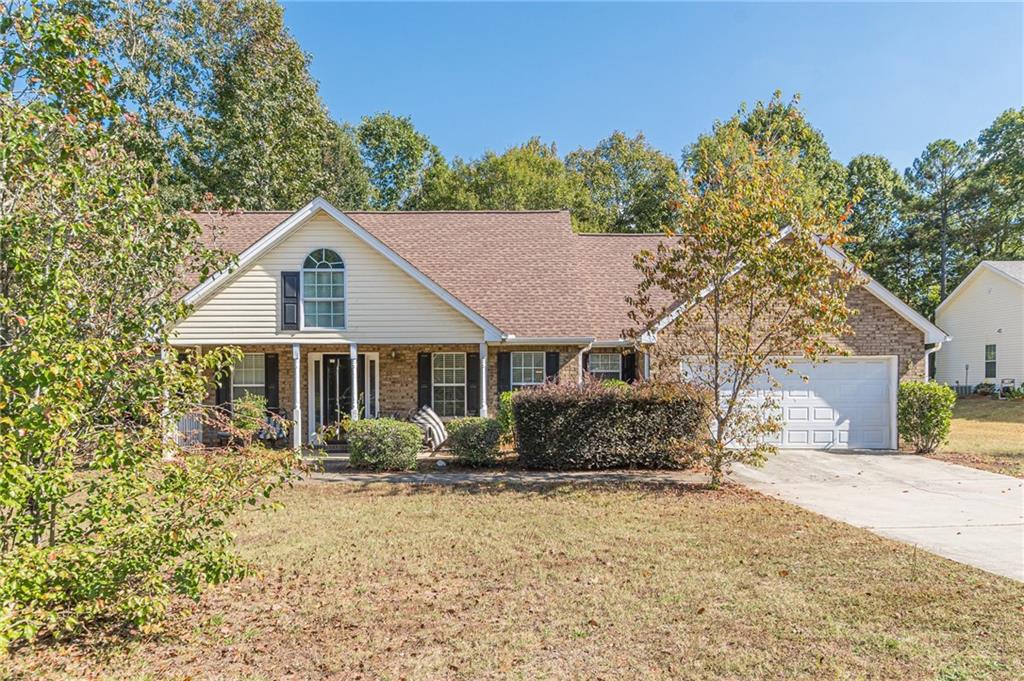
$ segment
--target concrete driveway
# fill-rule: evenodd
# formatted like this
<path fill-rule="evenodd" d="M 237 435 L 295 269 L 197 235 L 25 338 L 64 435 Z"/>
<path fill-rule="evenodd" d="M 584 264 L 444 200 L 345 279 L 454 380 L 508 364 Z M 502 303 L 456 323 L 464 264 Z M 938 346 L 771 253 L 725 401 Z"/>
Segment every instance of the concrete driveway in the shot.
<path fill-rule="evenodd" d="M 770 459 L 762 469 L 736 465 L 732 478 L 754 489 L 830 517 L 994 573 L 1024 581 L 1024 480 L 910 455 L 890 453 L 850 453 L 785 450 Z"/>

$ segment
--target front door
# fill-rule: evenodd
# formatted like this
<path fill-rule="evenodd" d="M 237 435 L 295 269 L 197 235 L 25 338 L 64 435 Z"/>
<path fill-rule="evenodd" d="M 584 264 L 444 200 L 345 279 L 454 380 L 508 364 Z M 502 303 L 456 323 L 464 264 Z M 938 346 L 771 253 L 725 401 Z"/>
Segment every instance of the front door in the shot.
<path fill-rule="evenodd" d="M 310 355 L 310 378 L 312 411 L 315 421 L 315 429 L 324 426 L 330 426 L 351 415 L 352 379 L 350 354 L 316 354 Z M 357 402 L 360 418 L 377 417 L 378 383 L 378 353 L 361 354 L 357 354 Z"/>

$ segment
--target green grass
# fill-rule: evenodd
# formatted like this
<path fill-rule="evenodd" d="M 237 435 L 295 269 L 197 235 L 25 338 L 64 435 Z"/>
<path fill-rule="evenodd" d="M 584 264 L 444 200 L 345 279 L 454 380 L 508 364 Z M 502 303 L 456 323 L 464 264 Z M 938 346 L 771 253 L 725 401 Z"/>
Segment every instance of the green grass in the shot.
<path fill-rule="evenodd" d="M 253 515 L 239 533 L 241 550 L 257 566 L 257 576 L 210 590 L 199 605 L 179 603 L 163 634 L 126 641 L 97 634 L 85 641 L 19 652 L 8 672 L 20 678 L 297 678 L 476 679 L 480 678 L 883 679 L 1024 678 L 1024 585 L 960 565 L 736 487 L 717 491 L 644 487 L 616 488 L 547 487 L 524 490 L 491 485 L 452 488 L 310 483 L 283 494 L 286 509 L 271 516 Z"/>
<path fill-rule="evenodd" d="M 1024 400 L 996 400 L 986 397 L 971 397 L 958 400 L 955 406 L 949 441 L 934 456 L 941 459 L 1017 477 L 1024 477 Z"/>

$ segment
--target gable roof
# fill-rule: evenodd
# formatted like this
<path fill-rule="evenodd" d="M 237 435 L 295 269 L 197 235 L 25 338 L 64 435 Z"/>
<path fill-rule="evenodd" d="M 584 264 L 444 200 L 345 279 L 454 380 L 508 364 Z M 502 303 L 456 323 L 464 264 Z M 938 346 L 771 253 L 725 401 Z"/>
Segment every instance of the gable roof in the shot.
<path fill-rule="evenodd" d="M 483 329 L 486 340 L 499 340 L 502 335 L 501 331 L 475 310 L 454 296 L 361 226 L 322 198 L 317 198 L 274 226 L 237 254 L 238 258 L 237 267 L 217 273 L 191 290 L 184 298 L 184 302 L 196 305 L 230 280 L 233 274 L 239 272 L 318 213 L 324 212 L 380 253 L 400 269 Z M 225 251 L 227 242 L 217 245 Z M 253 229 L 249 236 L 258 231 Z M 241 242 L 233 243 L 237 247 Z"/>
<path fill-rule="evenodd" d="M 296 213 L 273 211 L 193 215 L 203 229 L 202 238 L 205 244 L 239 256 L 241 270 L 243 257 L 251 258 L 266 248 L 271 234 L 281 235 L 298 225 L 292 218 L 302 213 L 306 220 L 321 208 L 338 219 L 346 218 L 457 300 L 506 335 L 515 338 L 571 338 L 611 340 L 620 338 L 624 329 L 631 326 L 626 298 L 640 280 L 632 265 L 634 253 L 643 248 L 654 248 L 661 235 L 581 235 L 573 232 L 568 211 L 530 211 L 390 212 L 352 211 L 333 215 L 316 201 Z M 187 302 L 195 302 L 211 292 L 204 283 L 190 292 Z"/>
<path fill-rule="evenodd" d="M 634 254 L 645 249 L 653 250 L 665 236 L 648 234 L 582 234 L 573 232 L 568 211 L 414 211 L 392 212 L 352 211 L 343 213 L 321 198 L 293 213 L 281 211 L 245 212 L 230 214 L 192 214 L 203 228 L 203 243 L 239 256 L 239 269 L 319 211 L 325 212 L 366 240 L 443 299 L 485 329 L 489 340 L 502 336 L 510 340 L 536 338 L 612 341 L 621 338 L 625 329 L 633 327 L 625 297 L 633 293 L 641 277 L 633 266 Z M 870 277 L 866 288 L 924 333 L 928 343 L 945 341 L 947 335 Z M 185 302 L 197 302 L 231 277 L 221 273 L 190 290 Z M 828 255 L 842 265 L 848 261 L 837 251 Z"/>
<path fill-rule="evenodd" d="M 960 283 L 936 308 L 936 315 L 944 308 L 973 281 L 979 276 L 981 272 L 988 271 L 1004 278 L 1024 288 L 1024 261 L 993 261 L 987 260 L 979 263 Z"/>

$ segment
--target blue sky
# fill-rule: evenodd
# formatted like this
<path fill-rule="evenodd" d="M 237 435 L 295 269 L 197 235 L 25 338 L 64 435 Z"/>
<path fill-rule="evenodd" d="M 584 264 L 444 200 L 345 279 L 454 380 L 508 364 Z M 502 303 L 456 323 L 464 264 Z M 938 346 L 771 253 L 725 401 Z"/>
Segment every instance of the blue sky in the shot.
<path fill-rule="evenodd" d="M 845 161 L 859 153 L 881 153 L 902 169 L 931 141 L 944 136 L 962 140 L 973 137 L 1003 110 L 1024 105 L 1024 4 L 509 4 L 285 3 L 286 22 L 304 49 L 312 55 L 312 73 L 334 118 L 351 122 L 382 109 L 409 116 L 447 156 L 477 157 L 487 149 L 499 151 L 534 136 L 557 142 L 561 153 L 595 143 L 615 129 L 644 132 L 652 144 L 678 159 L 681 149 L 718 119 L 730 116 L 741 103 L 769 98 L 774 90 L 799 94 L 810 121 L 823 132 L 836 158 Z"/>

